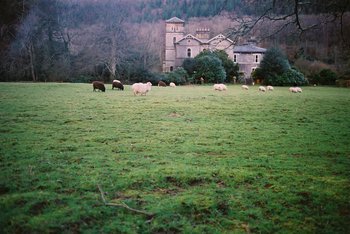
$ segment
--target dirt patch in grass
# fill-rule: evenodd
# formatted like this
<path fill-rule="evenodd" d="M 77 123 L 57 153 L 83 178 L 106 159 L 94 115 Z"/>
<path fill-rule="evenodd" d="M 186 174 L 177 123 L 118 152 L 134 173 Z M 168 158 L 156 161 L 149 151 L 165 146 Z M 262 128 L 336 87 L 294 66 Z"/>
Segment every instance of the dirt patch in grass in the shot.
<path fill-rule="evenodd" d="M 172 185 L 180 187 L 189 186 L 199 186 L 210 182 L 209 180 L 208 182 L 206 178 L 197 177 L 189 178 L 178 178 L 171 176 L 167 176 L 166 178 L 165 176 L 165 181 L 172 184 Z"/>
<path fill-rule="evenodd" d="M 179 113 L 175 112 L 170 112 L 172 113 L 168 114 L 168 117 L 173 118 L 179 118 L 183 116 Z"/>
<path fill-rule="evenodd" d="M 47 201 L 40 201 L 42 202 L 38 202 L 32 205 L 29 210 L 30 214 L 34 215 L 38 215 L 42 213 L 45 208 L 51 204 Z"/>
<path fill-rule="evenodd" d="M 299 195 L 301 197 L 299 202 L 301 205 L 308 206 L 312 204 L 312 197 L 310 192 L 302 191 L 304 192 L 298 192 L 297 195 Z"/>

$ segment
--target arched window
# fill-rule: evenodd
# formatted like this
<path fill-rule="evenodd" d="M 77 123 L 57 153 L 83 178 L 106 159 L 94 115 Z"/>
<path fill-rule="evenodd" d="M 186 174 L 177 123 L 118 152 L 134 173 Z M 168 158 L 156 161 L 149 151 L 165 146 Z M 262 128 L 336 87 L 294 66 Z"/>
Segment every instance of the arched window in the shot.
<path fill-rule="evenodd" d="M 233 60 L 236 64 L 237 62 L 237 55 L 235 54 L 233 58 Z"/>
<path fill-rule="evenodd" d="M 190 59 L 191 55 L 191 49 L 189 47 L 187 50 L 187 57 L 189 57 Z"/>
<path fill-rule="evenodd" d="M 259 61 L 259 56 L 257 55 L 255 55 L 255 63 L 258 63 Z"/>
<path fill-rule="evenodd" d="M 173 71 L 173 66 L 170 66 L 170 71 Z"/>

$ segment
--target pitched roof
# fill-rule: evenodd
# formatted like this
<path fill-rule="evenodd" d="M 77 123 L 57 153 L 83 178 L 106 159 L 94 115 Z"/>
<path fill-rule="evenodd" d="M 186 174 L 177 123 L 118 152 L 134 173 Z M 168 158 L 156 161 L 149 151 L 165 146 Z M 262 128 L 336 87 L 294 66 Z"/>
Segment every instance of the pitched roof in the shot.
<path fill-rule="evenodd" d="M 233 41 L 221 34 L 217 35 L 217 36 L 212 38 L 208 40 L 209 39 L 200 39 L 196 37 L 191 34 L 187 34 L 187 35 L 177 41 L 176 43 L 178 43 L 184 40 L 188 39 L 192 39 L 197 41 L 202 44 L 207 44 L 213 41 L 214 40 L 218 39 L 227 40 L 231 43 L 233 43 Z"/>
<path fill-rule="evenodd" d="M 199 43 L 203 43 L 201 40 L 194 36 L 190 34 L 188 34 L 182 38 L 175 43 L 178 43 L 184 40 L 191 39 L 198 41 Z"/>
<path fill-rule="evenodd" d="M 266 49 L 264 48 L 258 47 L 254 45 L 250 44 L 245 44 L 240 46 L 236 46 L 233 48 L 233 52 L 236 53 L 265 53 L 266 51 Z"/>
<path fill-rule="evenodd" d="M 166 20 L 166 23 L 184 23 L 186 22 L 177 17 L 173 17 L 170 19 Z"/>
<path fill-rule="evenodd" d="M 231 43 L 232 43 L 234 42 L 222 34 L 220 34 L 210 39 L 208 42 L 210 42 L 217 39 L 226 40 L 230 42 Z"/>

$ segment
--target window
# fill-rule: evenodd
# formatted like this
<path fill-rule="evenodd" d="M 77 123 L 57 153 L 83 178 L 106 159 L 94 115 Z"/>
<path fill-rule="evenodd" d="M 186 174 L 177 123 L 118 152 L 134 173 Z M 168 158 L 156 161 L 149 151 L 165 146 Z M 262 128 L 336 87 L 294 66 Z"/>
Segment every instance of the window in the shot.
<path fill-rule="evenodd" d="M 173 37 L 173 43 L 177 42 L 176 41 L 176 37 Z"/>
<path fill-rule="evenodd" d="M 173 66 L 170 66 L 170 71 L 173 71 Z"/>
<path fill-rule="evenodd" d="M 191 55 L 191 49 L 189 47 L 187 50 L 187 57 L 189 57 L 190 59 Z"/>
<path fill-rule="evenodd" d="M 255 55 L 255 63 L 259 63 L 259 55 Z"/>
<path fill-rule="evenodd" d="M 237 55 L 234 55 L 233 60 L 236 64 L 237 62 Z"/>

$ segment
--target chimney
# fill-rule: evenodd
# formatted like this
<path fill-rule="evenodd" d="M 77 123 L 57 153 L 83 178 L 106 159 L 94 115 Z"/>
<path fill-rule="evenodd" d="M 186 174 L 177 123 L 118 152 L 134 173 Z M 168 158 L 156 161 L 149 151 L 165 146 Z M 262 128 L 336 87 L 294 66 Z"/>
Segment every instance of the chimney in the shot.
<path fill-rule="evenodd" d="M 199 39 L 204 39 L 209 40 L 210 36 L 210 29 L 208 28 L 200 28 L 196 30 L 196 37 Z"/>
<path fill-rule="evenodd" d="M 256 45 L 257 43 L 257 41 L 255 37 L 250 37 L 247 41 L 249 45 Z"/>

